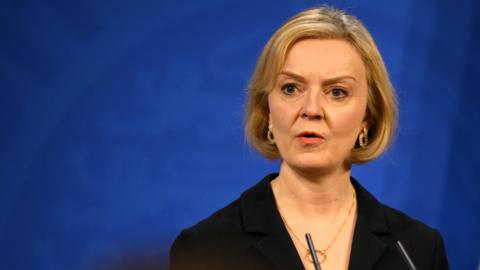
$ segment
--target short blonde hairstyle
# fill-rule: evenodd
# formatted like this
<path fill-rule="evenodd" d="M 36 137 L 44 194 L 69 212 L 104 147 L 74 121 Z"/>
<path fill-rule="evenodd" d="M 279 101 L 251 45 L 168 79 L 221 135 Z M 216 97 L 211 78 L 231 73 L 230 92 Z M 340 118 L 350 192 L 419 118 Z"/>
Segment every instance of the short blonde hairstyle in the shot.
<path fill-rule="evenodd" d="M 392 142 L 397 124 L 397 104 L 395 94 L 384 63 L 375 42 L 366 28 L 359 20 L 341 10 L 325 6 L 321 6 L 303 11 L 291 18 L 276 31 L 265 46 L 258 60 L 248 88 L 245 125 L 246 138 L 262 155 L 271 160 L 281 158 L 280 154 L 276 146 L 269 143 L 267 137 L 269 116 L 268 95 L 273 88 L 279 72 L 283 65 L 289 49 L 298 41 L 305 38 L 336 39 L 347 41 L 355 48 L 363 60 L 366 70 L 368 89 L 366 116 L 369 132 L 369 144 L 363 148 L 356 146 L 352 150 L 350 159 L 351 163 L 363 163 L 373 160 L 383 153 Z"/>

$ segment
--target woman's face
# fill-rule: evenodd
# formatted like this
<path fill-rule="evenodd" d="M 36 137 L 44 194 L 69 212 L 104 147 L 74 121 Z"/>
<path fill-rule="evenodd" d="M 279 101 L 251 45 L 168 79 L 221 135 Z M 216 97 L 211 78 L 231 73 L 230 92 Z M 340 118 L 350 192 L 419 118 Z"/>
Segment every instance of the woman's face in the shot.
<path fill-rule="evenodd" d="M 299 40 L 288 52 L 284 65 L 277 76 L 275 85 L 269 94 L 268 99 L 270 113 L 269 119 L 276 144 L 283 160 L 283 164 L 297 170 L 317 172 L 325 170 L 349 168 L 349 157 L 362 128 L 366 126 L 365 116 L 367 103 L 367 85 L 366 72 L 362 59 L 355 49 L 347 42 L 342 40 L 312 39 Z"/>

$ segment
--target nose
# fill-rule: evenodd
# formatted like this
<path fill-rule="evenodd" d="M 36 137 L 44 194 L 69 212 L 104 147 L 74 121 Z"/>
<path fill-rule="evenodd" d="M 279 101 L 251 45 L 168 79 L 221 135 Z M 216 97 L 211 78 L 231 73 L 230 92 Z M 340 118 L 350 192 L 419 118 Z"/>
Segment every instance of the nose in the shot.
<path fill-rule="evenodd" d="M 321 99 L 323 99 L 319 96 L 321 95 L 320 91 L 307 91 L 307 93 L 305 96 L 303 106 L 300 115 L 303 118 L 315 120 L 319 120 L 323 118 L 324 116 L 324 110 Z"/>

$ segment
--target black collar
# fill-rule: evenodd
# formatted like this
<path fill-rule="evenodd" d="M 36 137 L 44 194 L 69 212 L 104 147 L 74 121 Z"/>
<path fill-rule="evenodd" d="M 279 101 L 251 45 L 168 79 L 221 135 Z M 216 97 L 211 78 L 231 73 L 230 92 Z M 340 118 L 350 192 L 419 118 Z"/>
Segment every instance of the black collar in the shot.
<path fill-rule="evenodd" d="M 270 182 L 278 176 L 278 174 L 269 174 L 256 185 L 243 193 L 240 200 L 243 226 L 246 233 L 266 234 L 260 241 L 256 243 L 256 247 L 279 269 L 291 270 L 296 269 L 304 269 L 299 256 L 291 239 L 282 221 L 276 205 Z M 385 243 L 379 239 L 379 235 L 389 234 L 390 230 L 382 209 L 382 205 L 366 190 L 353 178 L 350 179 L 356 191 L 358 207 L 358 212 L 351 252 L 349 269 L 371 269 L 386 248 Z"/>

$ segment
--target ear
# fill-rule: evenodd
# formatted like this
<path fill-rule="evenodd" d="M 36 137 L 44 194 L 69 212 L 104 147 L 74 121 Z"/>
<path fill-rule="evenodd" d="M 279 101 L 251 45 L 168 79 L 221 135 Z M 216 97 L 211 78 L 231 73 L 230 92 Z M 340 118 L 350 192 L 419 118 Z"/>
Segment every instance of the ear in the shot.
<path fill-rule="evenodd" d="M 370 127 L 370 125 L 368 121 L 366 120 L 364 120 L 363 122 L 362 120 L 361 129 L 362 130 L 365 128 L 369 129 Z"/>
<path fill-rule="evenodd" d="M 363 130 L 365 128 L 370 129 L 370 118 L 371 120 L 370 115 L 367 108 L 363 120 L 361 124 L 361 130 Z"/>
<path fill-rule="evenodd" d="M 369 121 L 371 118 L 368 107 L 368 104 L 367 107 L 365 111 L 364 117 L 361 125 L 361 129 L 363 130 L 365 128 L 369 129 L 370 127 L 370 121 Z"/>

